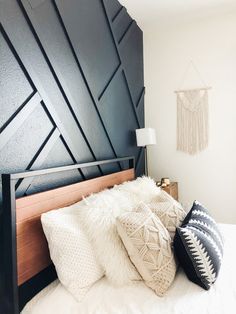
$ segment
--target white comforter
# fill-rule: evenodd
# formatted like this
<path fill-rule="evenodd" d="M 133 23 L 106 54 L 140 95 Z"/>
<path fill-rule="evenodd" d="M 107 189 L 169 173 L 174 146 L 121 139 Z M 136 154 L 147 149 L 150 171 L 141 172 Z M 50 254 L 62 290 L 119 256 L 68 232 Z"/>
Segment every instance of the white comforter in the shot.
<path fill-rule="evenodd" d="M 57 280 L 45 289 L 27 304 L 21 314 L 142 314 L 226 314 L 236 313 L 236 225 L 220 225 L 225 241 L 225 250 L 223 262 L 219 277 L 214 286 L 208 292 L 189 281 L 181 269 L 178 272 L 174 283 L 168 292 L 166 296 L 161 298 L 155 295 L 153 291 L 146 287 L 142 282 L 133 285 L 120 288 L 111 286 L 108 281 L 104 278 L 97 282 L 91 289 L 82 303 L 77 303 L 73 297 L 68 293 Z"/>

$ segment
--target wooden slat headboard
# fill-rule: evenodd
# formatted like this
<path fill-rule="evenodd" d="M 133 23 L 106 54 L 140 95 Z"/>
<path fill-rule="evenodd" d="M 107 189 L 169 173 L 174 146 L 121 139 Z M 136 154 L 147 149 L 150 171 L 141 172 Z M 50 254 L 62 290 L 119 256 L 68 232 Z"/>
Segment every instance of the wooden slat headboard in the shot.
<path fill-rule="evenodd" d="M 135 166 L 134 157 L 116 158 L 115 159 L 68 166 L 27 172 L 16 174 L 6 174 L 2 175 L 3 189 L 3 212 L 2 216 L 3 228 L 3 240 L 4 254 L 3 258 L 4 286 L 4 291 L 5 313 L 19 314 L 19 294 L 21 288 L 26 287 L 40 276 L 45 276 L 44 272 L 52 263 L 49 254 L 47 242 L 42 229 L 41 220 L 41 215 L 46 212 L 71 205 L 92 193 L 98 192 L 102 190 L 135 178 Z M 129 169 L 74 184 L 16 199 L 15 192 L 15 184 L 19 179 L 69 171 L 73 169 L 78 169 L 111 163 L 124 162 L 129 161 Z M 54 278 L 49 276 L 50 280 L 40 279 L 41 284 L 40 289 L 37 287 L 33 287 L 32 291 L 25 291 L 23 304 L 38 291 L 51 281 Z M 22 308 L 22 301 L 20 303 Z"/>

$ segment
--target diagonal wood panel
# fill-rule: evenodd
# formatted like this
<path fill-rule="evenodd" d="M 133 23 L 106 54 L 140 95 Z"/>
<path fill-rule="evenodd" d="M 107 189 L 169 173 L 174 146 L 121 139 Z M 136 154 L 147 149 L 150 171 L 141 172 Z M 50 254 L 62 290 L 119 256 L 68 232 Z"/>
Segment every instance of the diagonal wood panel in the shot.
<path fill-rule="evenodd" d="M 137 114 L 135 102 L 133 95 L 132 90 L 129 85 L 126 73 L 127 70 L 124 63 L 124 57 L 120 51 L 119 46 L 119 44 L 127 33 L 128 33 L 132 25 L 136 24 L 136 22 L 129 18 L 126 19 L 127 21 L 128 26 L 123 30 L 123 34 L 119 39 L 119 34 L 117 39 L 116 35 L 115 37 L 114 26 L 114 22 L 116 21 L 111 22 L 112 18 L 108 16 L 106 6 L 109 2 L 106 0 L 102 0 L 103 4 L 104 11 L 105 11 L 107 15 L 107 19 L 110 30 L 112 34 L 113 41 L 116 47 L 117 53 L 121 62 L 123 71 L 124 71 L 124 76 L 126 84 L 127 84 L 135 115 L 138 122 L 139 127 L 142 127 L 142 124 L 140 123 L 138 114 Z M 140 50 L 137 51 L 137 52 L 133 54 L 128 56 L 128 59 L 131 61 L 136 55 L 140 55 Z M 119 10 L 119 14 L 117 15 L 116 20 L 118 19 L 122 12 L 124 12 L 123 15 L 126 16 L 128 15 L 126 10 Z M 141 59 L 143 58 L 143 54 L 141 50 Z M 143 68 L 141 71 L 143 72 Z"/>
<path fill-rule="evenodd" d="M 34 110 L 39 103 L 40 103 L 41 99 L 40 95 L 37 93 L 31 97 L 27 103 L 23 105 L 23 107 L 19 112 L 19 113 L 15 115 L 14 119 L 2 130 L 0 138 L 0 150 L 3 149 L 6 144 L 15 133 L 17 130 Z"/>
<path fill-rule="evenodd" d="M 40 49 L 38 41 L 34 39 L 34 35 L 27 24 L 28 21 L 23 20 L 23 15 L 19 15 L 22 24 L 20 28 L 18 28 L 18 32 L 13 32 L 12 23 L 7 23 L 11 21 L 3 19 L 4 24 L 10 35 L 12 41 L 17 49 L 17 51 L 35 85 L 41 96 L 47 108 L 70 149 L 73 154 L 74 158 L 77 162 L 84 160 L 93 160 L 93 159 L 83 138 L 76 124 L 76 123 L 67 107 L 60 90 L 58 87 L 57 82 L 53 81 L 53 76 L 51 70 Z M 27 38 L 31 47 L 31 51 L 28 51 L 25 46 L 18 44 L 19 37 L 25 36 L 23 35 L 27 33 Z M 16 9 L 14 0 L 4 3 L 8 10 L 15 11 Z M 99 173 L 94 170 L 84 170 L 86 177 L 97 176 Z M 38 61 L 35 63 L 35 59 Z"/>
<path fill-rule="evenodd" d="M 59 1 L 53 0 L 54 5 L 60 21 L 64 31 L 67 39 L 69 43 L 75 59 L 79 68 L 89 93 L 97 112 L 97 114 L 99 117 L 105 132 L 115 156 L 117 156 L 112 142 L 104 125 L 103 120 L 99 112 L 97 98 L 99 99 L 103 93 L 105 88 L 102 89 L 100 96 L 96 95 L 91 86 L 92 85 L 90 80 L 86 76 L 86 72 L 83 68 L 83 65 L 79 57 L 78 49 L 74 48 L 77 47 L 74 37 L 70 36 L 70 24 L 66 23 L 65 17 L 63 20 L 63 1 L 62 3 Z M 113 73 L 112 78 L 120 68 L 120 64 L 118 64 Z M 110 78 L 108 82 L 106 85 L 108 85 L 111 80 Z M 66 12 L 64 12 L 65 16 Z"/>
<path fill-rule="evenodd" d="M 17 106 L 12 106 L 12 112 L 8 114 L 0 127 L 0 151 L 12 145 L 12 151 L 16 132 L 24 126 L 37 108 L 42 103 L 45 109 L 44 113 L 40 119 L 50 119 L 53 129 L 48 133 L 43 145 L 38 145 L 38 151 L 28 163 L 27 168 L 40 168 L 49 157 L 56 141 L 60 137 L 65 148 L 71 157 L 71 162 L 81 162 L 87 160 L 95 160 L 115 157 L 121 155 L 133 154 L 140 161 L 141 150 L 135 146 L 134 130 L 143 126 L 143 111 L 138 107 L 143 105 L 144 89 L 143 86 L 136 101 L 127 73 L 127 66 L 124 64 L 120 50 L 125 44 L 129 30 L 135 22 L 127 15 L 126 9 L 115 0 L 109 2 L 97 0 L 69 0 L 65 2 L 60 0 L 24 0 L 20 1 L 10 0 L 1 0 L 0 7 L 1 33 L 7 41 L 9 48 L 9 53 L 13 54 L 23 73 L 18 82 L 23 82 L 23 75 L 31 87 L 31 93 L 23 101 L 16 95 L 13 101 Z M 112 165 L 108 168 L 104 167 L 97 170 L 85 169 L 81 175 L 83 179 L 119 170 L 121 166 Z M 27 190 L 31 182 L 19 182 L 19 190 Z M 5 88 L 10 91 L 13 86 L 4 78 Z M 8 96 L 4 95 L 0 105 L 3 109 Z M 95 29 L 97 38 L 91 37 Z M 121 106 L 116 100 L 124 101 Z M 127 117 L 127 124 L 121 121 Z M 21 91 L 27 90 L 23 85 Z M 15 162 L 17 170 L 17 158 Z"/>
<path fill-rule="evenodd" d="M 32 96 L 28 98 L 26 102 L 19 106 L 21 110 L 15 112 L 9 123 L 5 126 L 1 133 L 0 140 L 0 146 L 3 148 L 9 142 L 10 138 L 14 136 L 14 135 L 17 130 L 31 114 L 42 99 L 38 92 L 35 92 Z M 1 26 L 1 32 L 4 33 L 4 36 L 8 43 L 10 50 L 15 56 L 31 86 L 32 86 L 33 90 L 37 90 L 30 76 L 22 62 L 20 58 L 3 28 Z M 63 125 L 60 122 L 53 110 L 46 110 L 50 119 L 53 124 L 57 124 L 57 127 L 61 129 L 63 134 L 66 135 L 63 129 Z M 21 162 L 17 160 L 18 162 L 18 169 L 21 169 Z M 76 158 L 73 158 L 73 161 L 76 162 Z M 18 81 L 15 85 L 16 89 Z M 82 174 L 83 178 L 85 176 Z M 14 149 L 14 146 L 11 148 Z M 52 119 L 56 119 L 55 121 Z M 70 142 L 68 145 L 70 146 Z M 5 97 L 6 100 L 6 94 Z M 4 97 L 3 100 L 4 102 Z"/>

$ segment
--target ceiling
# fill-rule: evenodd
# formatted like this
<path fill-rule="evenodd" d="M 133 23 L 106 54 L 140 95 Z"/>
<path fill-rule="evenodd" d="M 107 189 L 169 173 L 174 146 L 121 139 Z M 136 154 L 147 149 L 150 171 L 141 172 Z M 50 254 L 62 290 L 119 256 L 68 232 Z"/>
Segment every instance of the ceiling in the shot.
<path fill-rule="evenodd" d="M 236 0 L 120 0 L 120 3 L 125 6 L 132 17 L 142 26 L 153 23 L 168 25 L 178 22 L 185 21 L 190 21 L 194 19 L 204 18 L 209 16 L 223 14 L 236 10 Z"/>

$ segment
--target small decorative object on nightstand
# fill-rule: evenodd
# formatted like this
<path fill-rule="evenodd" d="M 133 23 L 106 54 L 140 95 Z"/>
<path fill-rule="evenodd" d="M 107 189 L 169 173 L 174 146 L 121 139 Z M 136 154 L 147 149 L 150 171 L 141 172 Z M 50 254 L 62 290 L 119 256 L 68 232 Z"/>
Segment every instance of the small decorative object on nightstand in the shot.
<path fill-rule="evenodd" d="M 162 182 L 157 182 L 157 185 L 166 192 L 171 195 L 174 199 L 178 201 L 178 182 L 169 182 L 169 184 L 165 182 L 168 182 L 167 178 L 164 178 L 160 181 Z M 166 180 L 163 180 L 164 179 Z"/>

